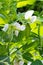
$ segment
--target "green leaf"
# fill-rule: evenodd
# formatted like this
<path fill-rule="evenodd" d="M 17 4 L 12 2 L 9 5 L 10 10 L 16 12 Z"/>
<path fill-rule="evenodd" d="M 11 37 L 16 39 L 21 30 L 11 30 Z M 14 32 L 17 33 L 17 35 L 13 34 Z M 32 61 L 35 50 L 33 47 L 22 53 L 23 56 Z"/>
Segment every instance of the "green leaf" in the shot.
<path fill-rule="evenodd" d="M 5 63 L 10 63 L 9 58 L 7 55 L 1 55 L 0 58 L 0 63 L 3 62 L 1 63 L 7 62 Z"/>
<path fill-rule="evenodd" d="M 30 53 L 27 52 L 22 55 L 24 59 L 25 59 L 29 61 L 33 61 L 32 56 Z"/>
<path fill-rule="evenodd" d="M 27 63 L 22 64 L 25 65 L 27 65 Z"/>
<path fill-rule="evenodd" d="M 17 21 L 22 22 L 20 23 L 25 23 L 24 14 L 25 13 L 18 13 L 17 17 Z"/>
<path fill-rule="evenodd" d="M 0 25 L 6 24 L 6 23 L 4 19 L 0 17 Z"/>
<path fill-rule="evenodd" d="M 9 65 L 9 63 L 7 62 L 0 62 L 0 65 Z"/>
<path fill-rule="evenodd" d="M 12 1 L 11 3 L 10 10 L 10 14 L 9 14 L 11 21 L 15 20 L 17 17 L 17 10 L 16 3 L 17 5 L 16 1 Z"/>
<path fill-rule="evenodd" d="M 17 3 L 17 8 L 23 7 L 27 5 L 31 5 L 35 3 L 34 2 L 37 0 L 26 0 L 28 1 L 24 0 L 26 1 L 21 1 Z"/>
<path fill-rule="evenodd" d="M 33 61 L 31 65 L 43 65 L 41 61 L 39 60 L 35 60 L 37 61 Z"/>
<path fill-rule="evenodd" d="M 25 32 L 26 39 L 29 37 L 31 28 L 30 27 L 30 26 L 27 22 Z"/>
<path fill-rule="evenodd" d="M 9 41 L 9 37 L 7 33 L 2 31 L 0 31 L 0 41 L 4 43 L 4 42 L 8 42 Z M 3 34 L 3 35 L 2 36 L 2 34 Z"/>
<path fill-rule="evenodd" d="M 0 55 L 7 55 L 7 46 L 5 45 L 0 45 L 0 53 L 1 51 Z"/>
<path fill-rule="evenodd" d="M 42 1 L 43 1 L 43 0 L 39 0 Z"/>

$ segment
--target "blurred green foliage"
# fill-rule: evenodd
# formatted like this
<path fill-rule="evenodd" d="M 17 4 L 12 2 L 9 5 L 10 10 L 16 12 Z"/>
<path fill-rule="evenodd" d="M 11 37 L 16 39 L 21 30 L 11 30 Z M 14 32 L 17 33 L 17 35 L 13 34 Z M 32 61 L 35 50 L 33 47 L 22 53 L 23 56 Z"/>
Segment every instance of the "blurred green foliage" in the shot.
<path fill-rule="evenodd" d="M 43 61 L 43 31 L 42 33 L 43 27 L 43 0 L 38 0 L 40 1 L 36 0 L 0 0 L 0 65 L 14 65 L 14 63 L 15 57 L 19 63 L 20 60 L 23 60 L 24 61 L 24 65 L 27 65 L 27 62 L 30 61 L 33 63 L 30 65 L 36 65 L 38 63 L 41 65 L 42 64 L 43 65 L 41 62 L 42 59 Z M 28 21 L 31 22 L 29 20 L 25 20 L 24 15 L 26 11 L 28 11 L 29 10 L 34 10 L 35 11 L 33 15 L 36 15 L 38 19 L 39 16 L 39 19 L 35 22 L 37 23 L 32 23 L 31 26 L 28 22 Z M 25 25 L 26 27 L 27 28 L 23 31 L 19 31 L 18 37 L 16 37 L 15 33 L 15 29 L 13 25 L 12 27 L 12 22 L 13 24 L 16 20 L 20 25 Z M 2 27 L 3 28 L 5 24 L 9 24 L 9 27 L 7 31 L 6 32 L 2 31 Z M 35 28 L 37 30 L 38 29 L 37 33 L 36 30 L 34 33 L 34 29 L 32 32 L 31 30 Z"/>

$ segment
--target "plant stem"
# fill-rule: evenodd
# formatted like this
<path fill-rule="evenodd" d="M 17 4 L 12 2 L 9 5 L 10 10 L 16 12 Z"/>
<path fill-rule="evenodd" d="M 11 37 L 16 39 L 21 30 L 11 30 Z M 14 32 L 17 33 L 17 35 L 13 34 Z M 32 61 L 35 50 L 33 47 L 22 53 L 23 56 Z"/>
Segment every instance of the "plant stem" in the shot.
<path fill-rule="evenodd" d="M 40 34 L 40 24 L 38 24 L 38 30 L 39 42 L 39 47 L 41 45 L 41 41 Z"/>
<path fill-rule="evenodd" d="M 8 53 L 9 65 L 10 65 L 10 56 L 9 45 L 9 41 L 8 44 Z"/>

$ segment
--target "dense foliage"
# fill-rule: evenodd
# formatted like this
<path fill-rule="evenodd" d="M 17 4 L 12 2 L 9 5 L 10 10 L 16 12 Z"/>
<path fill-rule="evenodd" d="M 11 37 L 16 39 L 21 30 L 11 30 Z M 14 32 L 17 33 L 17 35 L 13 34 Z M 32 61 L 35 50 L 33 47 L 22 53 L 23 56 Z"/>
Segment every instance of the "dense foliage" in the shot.
<path fill-rule="evenodd" d="M 30 63 L 31 61 L 31 65 L 43 65 L 42 60 L 43 62 L 43 0 L 0 0 L 0 65 L 19 65 L 21 62 L 21 65 L 22 65 L 23 62 L 23 65 L 27 65 L 28 61 Z"/>

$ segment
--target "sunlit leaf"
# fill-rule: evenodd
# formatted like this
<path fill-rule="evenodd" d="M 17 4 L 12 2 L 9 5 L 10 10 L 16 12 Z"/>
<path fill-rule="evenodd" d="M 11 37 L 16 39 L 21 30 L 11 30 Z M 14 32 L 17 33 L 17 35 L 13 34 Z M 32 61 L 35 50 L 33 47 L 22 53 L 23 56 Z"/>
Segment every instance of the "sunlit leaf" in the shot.
<path fill-rule="evenodd" d="M 3 20 L 0 16 L 0 25 L 3 24 L 7 23 L 4 21 L 6 20 Z"/>
<path fill-rule="evenodd" d="M 36 1 L 34 0 L 28 0 L 26 1 L 27 0 L 19 2 L 17 4 L 17 8 L 18 8 L 28 5 L 28 4 L 31 5 Z"/>

